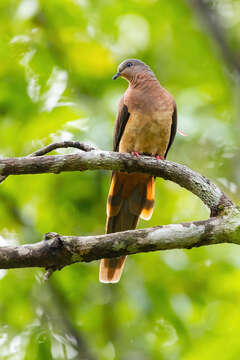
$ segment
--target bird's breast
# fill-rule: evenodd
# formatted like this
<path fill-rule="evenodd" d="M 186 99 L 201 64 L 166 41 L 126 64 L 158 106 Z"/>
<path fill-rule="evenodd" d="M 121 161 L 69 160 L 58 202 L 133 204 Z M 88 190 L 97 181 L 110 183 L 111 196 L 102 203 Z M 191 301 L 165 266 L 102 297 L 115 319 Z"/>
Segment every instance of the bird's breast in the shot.
<path fill-rule="evenodd" d="M 148 154 L 164 156 L 169 142 L 170 137 L 171 125 L 171 118 L 172 114 L 168 111 L 166 111 L 161 113 L 157 112 L 150 114 L 144 114 L 140 112 L 132 113 L 129 118 L 120 142 L 119 151 L 122 152 L 133 152 L 144 153 Z"/>
<path fill-rule="evenodd" d="M 146 153 L 154 155 L 164 156 L 169 143 L 171 131 L 173 108 L 173 97 L 157 83 L 156 84 L 155 88 L 148 89 L 133 89 L 129 88 L 125 94 L 124 99 L 129 111 L 130 115 L 120 142 L 119 147 L 119 152 L 133 152 Z"/>

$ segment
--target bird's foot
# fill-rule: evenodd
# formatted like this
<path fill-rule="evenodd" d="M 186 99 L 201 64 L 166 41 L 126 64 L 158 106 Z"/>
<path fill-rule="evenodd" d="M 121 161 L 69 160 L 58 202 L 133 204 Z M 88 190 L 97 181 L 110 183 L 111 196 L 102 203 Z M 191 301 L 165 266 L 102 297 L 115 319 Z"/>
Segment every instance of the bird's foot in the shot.
<path fill-rule="evenodd" d="M 133 155 L 137 157 L 139 157 L 141 155 L 137 152 L 133 151 L 132 153 L 131 151 L 131 155 Z"/>
<path fill-rule="evenodd" d="M 156 160 L 165 160 L 164 156 L 161 156 L 157 155 L 155 156 Z"/>

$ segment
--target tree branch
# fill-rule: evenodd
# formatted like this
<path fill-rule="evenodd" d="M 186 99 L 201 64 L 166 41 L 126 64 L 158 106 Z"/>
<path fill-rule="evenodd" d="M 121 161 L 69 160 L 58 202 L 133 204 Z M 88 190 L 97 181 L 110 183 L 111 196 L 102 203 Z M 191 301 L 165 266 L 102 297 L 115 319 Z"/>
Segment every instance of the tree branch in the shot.
<path fill-rule="evenodd" d="M 167 161 L 159 161 L 154 158 L 145 156 L 135 157 L 129 154 L 94 150 L 83 143 L 65 142 L 52 144 L 26 157 L 4 159 L 0 159 L 0 172 L 2 176 L 26 174 L 59 173 L 63 171 L 74 171 L 97 170 L 101 169 L 119 171 L 148 173 L 174 182 L 187 189 L 196 195 L 210 208 L 212 217 L 208 220 L 195 222 L 169 225 L 146 229 L 128 231 L 104 235 L 83 237 L 71 236 L 64 236 L 54 233 L 47 233 L 43 241 L 38 243 L 20 246 L 8 246 L 0 247 L 0 268 L 43 267 L 47 269 L 46 277 L 50 276 L 52 272 L 65 266 L 79 261 L 88 262 L 104 258 L 109 258 L 136 253 L 170 249 L 184 248 L 188 249 L 194 247 L 221 243 L 225 242 L 240 243 L 240 212 L 230 199 L 211 181 L 182 165 Z M 41 156 L 59 147 L 74 146 L 82 150 L 78 154 L 64 155 Z"/>
<path fill-rule="evenodd" d="M 233 243 L 240 244 L 240 211 L 236 208 L 232 208 L 227 211 L 225 215 L 201 221 L 168 225 L 145 229 L 135 230 L 103 235 L 82 237 L 74 236 L 64 236 L 54 233 L 49 233 L 45 235 L 45 239 L 39 243 L 20 246 L 5 246 L 0 248 L 0 269 L 31 267 L 59 268 L 77 262 L 88 262 L 104 258 L 109 258 L 138 253 L 162 250 L 189 248 L 222 243 Z"/>
<path fill-rule="evenodd" d="M 29 174 L 52 173 L 57 174 L 64 171 L 76 171 L 97 170 L 101 169 L 108 170 L 119 170 L 129 172 L 139 172 L 148 173 L 174 182 L 190 191 L 200 198 L 211 210 L 211 216 L 219 215 L 223 207 L 233 206 L 233 202 L 213 183 L 209 180 L 185 166 L 172 162 L 166 161 L 160 161 L 150 157 L 145 156 L 141 156 L 137 158 L 129 154 L 94 150 L 89 151 L 81 151 L 77 154 L 67 155 L 37 156 L 30 156 L 15 158 L 0 159 L 0 175 L 4 176 L 13 175 Z M 87 145 L 80 144 L 83 149 Z M 51 144 L 51 149 L 53 149 L 54 144 Z M 43 153 L 43 149 L 37 153 Z"/>
<path fill-rule="evenodd" d="M 27 156 L 30 157 L 41 156 L 46 154 L 54 150 L 61 148 L 67 148 L 71 147 L 72 148 L 76 148 L 83 151 L 87 151 L 86 152 L 94 150 L 95 148 L 86 144 L 81 143 L 77 141 L 64 141 L 60 142 L 52 143 L 36 151 L 29 155 Z M 2 183 L 8 176 L 9 175 L 0 175 L 0 183 Z"/>

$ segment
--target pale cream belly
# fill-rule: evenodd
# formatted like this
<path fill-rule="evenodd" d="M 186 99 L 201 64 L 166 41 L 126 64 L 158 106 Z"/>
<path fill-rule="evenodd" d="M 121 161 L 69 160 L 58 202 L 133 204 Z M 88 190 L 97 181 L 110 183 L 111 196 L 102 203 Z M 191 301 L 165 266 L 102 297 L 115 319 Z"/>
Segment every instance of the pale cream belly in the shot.
<path fill-rule="evenodd" d="M 131 152 L 146 153 L 154 155 L 164 156 L 168 146 L 170 137 L 172 120 L 172 113 L 168 112 L 163 113 L 150 116 L 135 114 L 131 114 L 128 120 L 127 124 L 120 142 L 119 151 L 122 152 Z"/>

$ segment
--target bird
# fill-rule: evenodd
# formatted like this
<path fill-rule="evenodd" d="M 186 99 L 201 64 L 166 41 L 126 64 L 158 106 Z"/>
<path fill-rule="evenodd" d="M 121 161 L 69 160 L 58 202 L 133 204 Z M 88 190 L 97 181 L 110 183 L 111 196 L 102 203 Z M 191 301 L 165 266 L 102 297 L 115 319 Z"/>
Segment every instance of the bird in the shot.
<path fill-rule="evenodd" d="M 115 80 L 120 77 L 128 81 L 129 86 L 120 100 L 114 128 L 113 151 L 123 153 L 130 153 L 134 156 L 145 155 L 153 156 L 159 161 L 165 159 L 176 135 L 177 127 L 177 110 L 176 103 L 172 95 L 165 89 L 160 84 L 150 67 L 142 61 L 137 59 L 127 59 L 118 66 L 117 72 L 112 79 Z M 153 211 L 155 194 L 155 177 L 145 173 L 131 173 L 115 171 L 112 174 L 110 187 L 107 202 L 107 210 L 106 233 L 111 233 L 129 230 L 136 228 L 140 217 L 146 220 L 150 219 Z M 126 255 L 117 258 L 101 259 L 99 275 L 99 281 L 103 283 L 117 283 L 120 279 L 126 259 Z"/>

